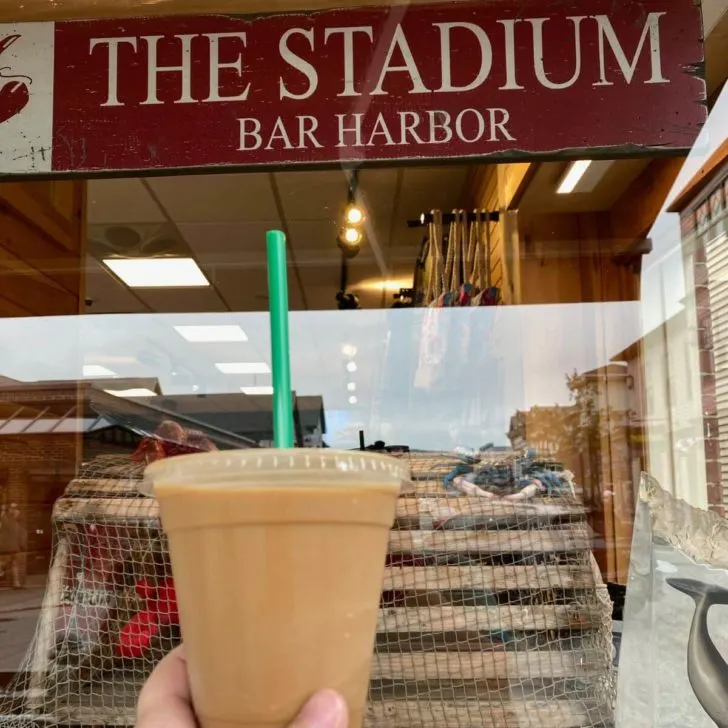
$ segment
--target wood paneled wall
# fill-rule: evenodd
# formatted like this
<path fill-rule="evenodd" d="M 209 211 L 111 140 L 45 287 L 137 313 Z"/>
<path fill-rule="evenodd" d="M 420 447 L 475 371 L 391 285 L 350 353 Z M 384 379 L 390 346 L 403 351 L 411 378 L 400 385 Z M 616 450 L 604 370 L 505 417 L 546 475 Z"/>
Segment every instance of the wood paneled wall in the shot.
<path fill-rule="evenodd" d="M 520 259 L 517 232 L 507 212 L 516 207 L 521 194 L 535 165 L 529 163 L 485 165 L 475 167 L 472 172 L 469 188 L 468 206 L 500 213 L 500 220 L 492 226 L 491 249 L 491 277 L 493 285 L 499 287 L 505 304 L 519 303 L 520 297 L 520 276 L 519 271 Z"/>
<path fill-rule="evenodd" d="M 518 224 L 520 246 L 521 304 L 578 303 L 639 300 L 639 270 L 629 254 L 633 240 L 613 239 L 611 231 L 610 217 L 608 213 L 560 213 L 556 214 L 519 215 Z"/>
<path fill-rule="evenodd" d="M 83 311 L 85 232 L 85 183 L 81 181 L 49 181 L 45 182 L 18 182 L 0 184 L 0 317 L 71 315 Z"/>
<path fill-rule="evenodd" d="M 0 330 L 3 319 L 17 317 L 48 317 L 81 314 L 84 308 L 85 205 L 85 183 L 78 181 L 0 183 Z M 53 503 L 77 468 L 82 456 L 82 405 L 79 395 L 77 410 L 71 410 L 67 401 L 59 404 L 55 397 L 39 395 L 27 403 L 17 398 L 17 389 L 24 385 L 5 381 L 12 389 L 0 389 L 0 423 L 8 425 L 8 430 L 0 435 L 0 504 L 17 503 L 28 535 L 28 552 L 21 560 L 22 568 L 32 575 L 43 574 L 48 567 L 51 545 L 51 514 Z M 49 430 L 65 412 L 79 423 L 75 431 L 59 430 L 56 434 Z M 0 376 L 8 376 L 0 357 Z M 79 376 L 82 361 L 79 351 Z"/>

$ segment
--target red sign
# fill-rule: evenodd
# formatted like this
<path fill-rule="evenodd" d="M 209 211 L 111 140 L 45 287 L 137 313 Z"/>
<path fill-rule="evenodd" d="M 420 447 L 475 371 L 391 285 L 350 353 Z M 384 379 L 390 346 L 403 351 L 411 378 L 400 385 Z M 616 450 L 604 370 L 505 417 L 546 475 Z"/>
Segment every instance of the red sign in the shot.
<path fill-rule="evenodd" d="M 693 0 L 642 0 L 638 3 L 609 0 L 570 0 L 553 4 L 534 0 L 501 0 L 494 2 L 343 10 L 249 18 L 211 16 L 0 25 L 0 173 L 135 170 L 219 166 L 276 165 L 498 156 L 500 160 L 592 149 L 622 153 L 641 149 L 688 150 L 706 116 L 704 81 L 697 76 L 703 59 L 700 10 Z"/>

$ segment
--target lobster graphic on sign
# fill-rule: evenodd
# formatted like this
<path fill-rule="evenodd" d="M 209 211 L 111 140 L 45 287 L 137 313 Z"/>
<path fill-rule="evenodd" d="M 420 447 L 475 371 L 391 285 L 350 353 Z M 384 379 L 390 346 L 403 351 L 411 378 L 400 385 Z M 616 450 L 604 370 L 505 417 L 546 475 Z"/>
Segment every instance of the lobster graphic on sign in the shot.
<path fill-rule="evenodd" d="M 21 35 L 15 34 L 0 38 L 0 124 L 18 115 L 26 106 L 30 99 L 30 86 L 33 80 L 27 76 L 13 74 L 12 67 L 3 65 L 3 55 L 13 43 L 20 39 Z"/>

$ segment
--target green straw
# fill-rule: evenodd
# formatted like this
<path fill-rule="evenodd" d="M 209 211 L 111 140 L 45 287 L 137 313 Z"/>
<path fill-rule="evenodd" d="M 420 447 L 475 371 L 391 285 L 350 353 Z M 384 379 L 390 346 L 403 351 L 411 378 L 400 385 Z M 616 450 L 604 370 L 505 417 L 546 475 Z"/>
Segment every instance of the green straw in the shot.
<path fill-rule="evenodd" d="M 271 230 L 266 233 L 268 269 L 269 302 L 272 362 L 274 444 L 276 448 L 294 448 L 294 435 L 290 364 L 290 351 L 288 317 L 288 297 L 286 247 L 285 235 L 282 231 Z"/>

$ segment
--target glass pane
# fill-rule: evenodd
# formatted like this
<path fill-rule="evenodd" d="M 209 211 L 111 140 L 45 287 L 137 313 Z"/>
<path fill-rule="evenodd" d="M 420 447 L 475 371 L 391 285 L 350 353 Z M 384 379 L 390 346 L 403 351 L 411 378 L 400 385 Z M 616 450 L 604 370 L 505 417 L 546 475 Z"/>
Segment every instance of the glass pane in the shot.
<path fill-rule="evenodd" d="M 700 131 L 673 118 L 672 105 L 692 118 L 677 96 L 651 107 L 657 133 L 691 138 L 690 152 L 623 140 L 623 129 L 647 124 L 631 107 L 557 105 L 561 134 L 584 141 L 540 155 L 508 148 L 502 156 L 463 155 L 461 138 L 403 159 L 291 166 L 313 160 L 302 153 L 285 165 L 119 173 L 108 167 L 89 177 L 58 174 L 51 180 L 19 177 L 0 183 L 0 681 L 0 716 L 61 725 L 134 725 L 137 693 L 157 662 L 182 639 L 168 544 L 143 471 L 149 463 L 185 454 L 271 447 L 275 436 L 266 233 L 275 228 L 286 235 L 294 437 L 298 448 L 376 452 L 396 458 L 410 473 L 398 502 L 383 579 L 365 725 L 378 728 L 500 726 L 723 725 L 686 655 L 698 644 L 693 620 L 701 605 L 724 604 L 728 457 L 728 174 L 727 8 L 707 1 L 703 9 L 708 120 Z M 616 57 L 594 73 L 620 75 L 662 100 L 657 75 L 646 83 L 593 13 L 601 33 L 583 55 L 608 45 Z M 554 107 L 529 105 L 531 149 L 553 137 Z M 658 74 L 653 21 L 631 50 Z M 707 624 L 710 637 L 724 655 L 728 636 L 715 608 Z M 464 52 L 452 56 L 450 84 L 462 83 L 473 59 Z M 548 73 L 527 57 L 542 88 L 552 90 L 564 62 Z M 411 73 L 402 43 L 393 60 L 389 73 Z M 368 58 L 365 82 L 375 88 L 383 59 Z M 150 144 L 130 130 L 126 152 Z M 519 69 L 525 68 L 524 48 L 514 46 Z M 56 157 L 72 157 L 80 136 Z M 329 85 L 344 78 L 318 69 Z M 356 564 L 338 571 L 356 581 Z M 0 67 L 0 117 L 6 77 Z"/>

